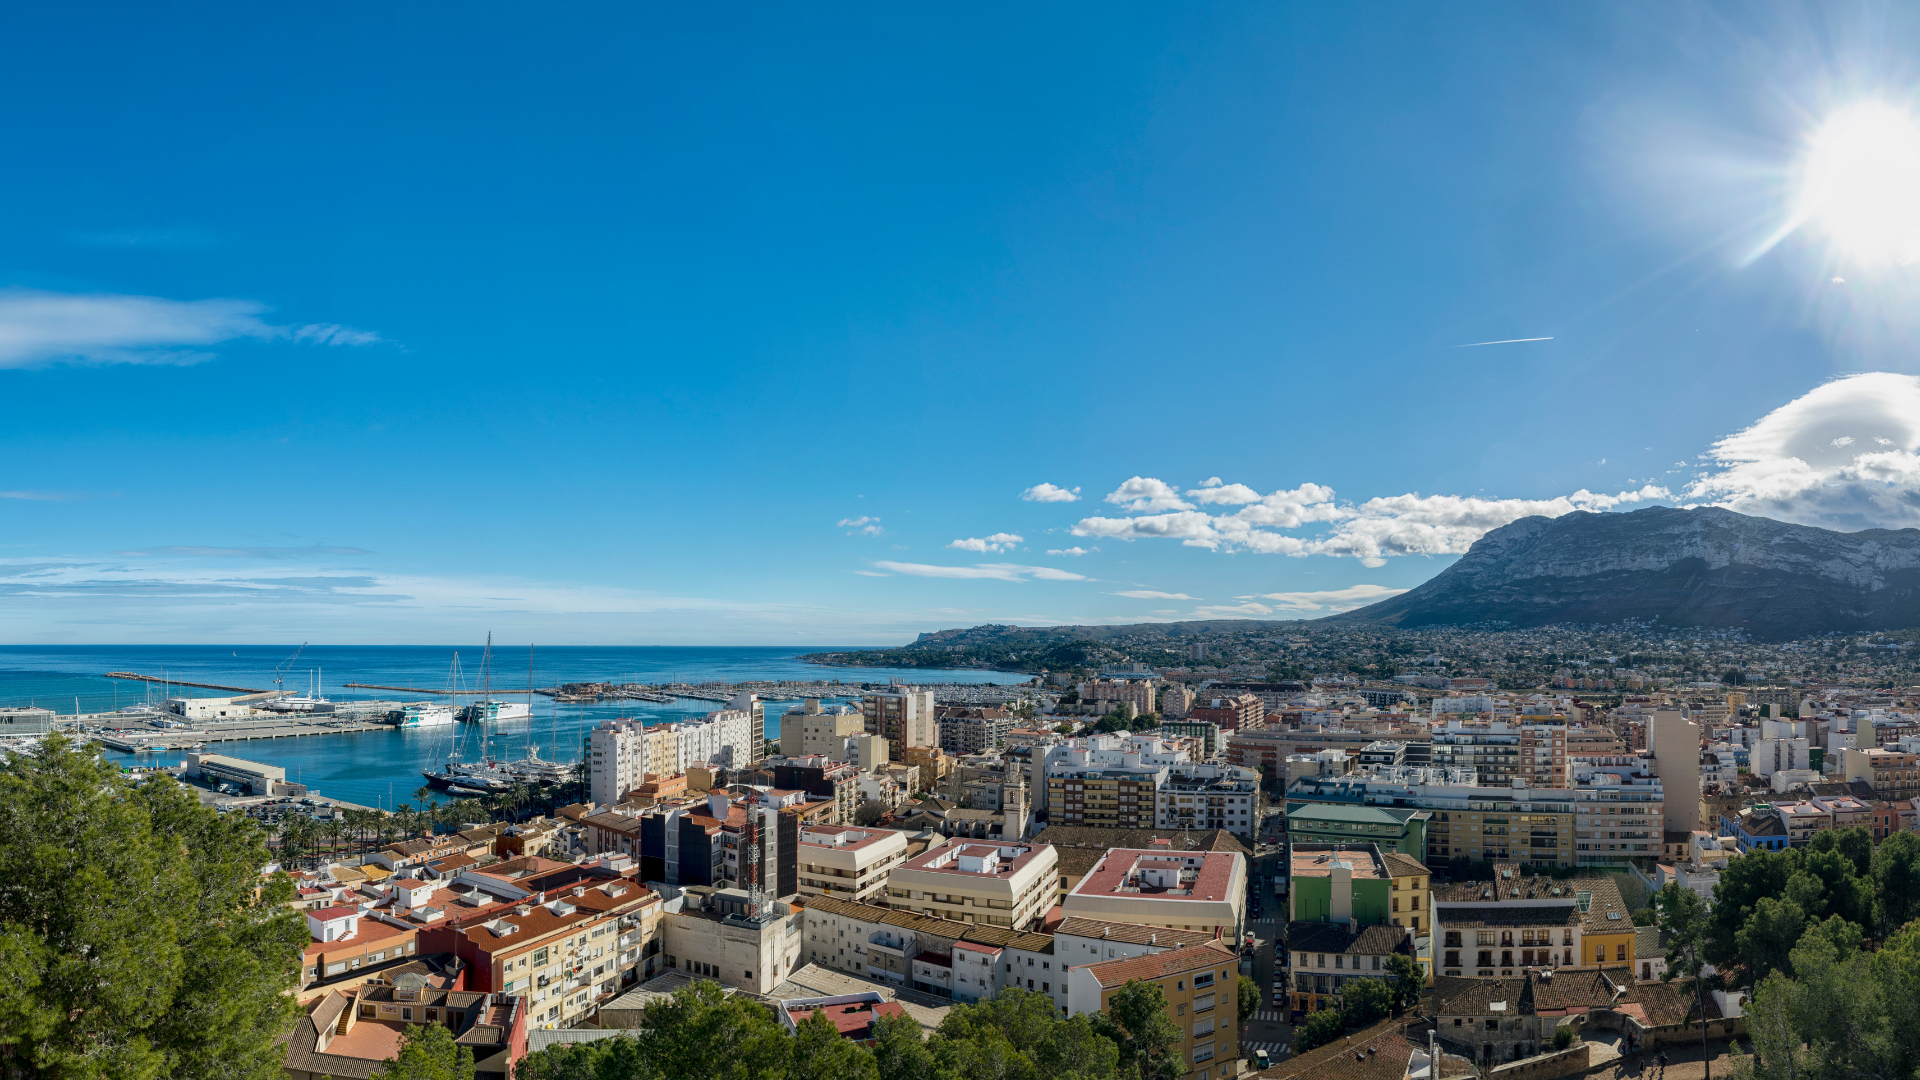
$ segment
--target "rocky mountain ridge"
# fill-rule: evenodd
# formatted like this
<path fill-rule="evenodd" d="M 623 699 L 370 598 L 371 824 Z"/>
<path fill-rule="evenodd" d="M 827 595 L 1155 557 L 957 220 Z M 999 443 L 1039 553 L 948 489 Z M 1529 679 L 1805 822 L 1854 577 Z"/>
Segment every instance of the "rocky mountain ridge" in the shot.
<path fill-rule="evenodd" d="M 1361 622 L 1408 627 L 1500 622 L 1523 627 L 1555 623 L 1610 624 L 1633 621 L 1681 627 L 1739 628 L 1763 640 L 1785 640 L 1827 633 L 1920 627 L 1920 530 L 1869 530 L 1846 533 L 1749 516 L 1713 507 L 1682 509 L 1655 507 L 1628 513 L 1575 512 L 1556 518 L 1532 517 L 1513 522 L 1482 537 L 1457 563 L 1406 594 L 1320 622 Z"/>

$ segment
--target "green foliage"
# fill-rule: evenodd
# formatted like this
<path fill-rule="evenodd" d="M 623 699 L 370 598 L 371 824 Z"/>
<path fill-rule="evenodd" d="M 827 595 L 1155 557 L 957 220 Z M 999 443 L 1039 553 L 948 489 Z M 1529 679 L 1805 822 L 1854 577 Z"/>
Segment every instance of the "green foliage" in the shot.
<path fill-rule="evenodd" d="M 1552 1046 L 1555 1051 L 1567 1050 L 1571 1045 L 1574 1037 L 1572 1028 L 1563 1026 L 1556 1026 L 1552 1038 Z"/>
<path fill-rule="evenodd" d="M 1369 978 L 1352 980 L 1341 987 L 1342 1018 L 1348 1028 L 1357 1028 L 1367 1026 L 1387 1016 L 1395 996 L 1385 980 Z"/>
<path fill-rule="evenodd" d="M 873 1055 L 869 1050 L 842 1037 L 825 1011 L 817 1011 L 798 1025 L 794 1034 L 785 1075 L 788 1080 L 878 1080 L 878 1071 Z"/>
<path fill-rule="evenodd" d="M 1872 923 L 1883 937 L 1920 916 L 1920 835 L 1902 830 L 1887 836 L 1873 852 L 1870 868 L 1876 892 Z"/>
<path fill-rule="evenodd" d="M 529 1053 L 516 1068 L 515 1080 L 680 1080 L 684 1077 L 756 1080 L 1117 1080 L 1118 1046 L 1099 1032 L 1092 1017 L 1059 1018 L 1050 997 L 1010 988 L 987 1002 L 955 1005 L 931 1040 L 923 1039 L 919 1024 L 910 1018 L 883 1018 L 875 1023 L 871 1048 L 842 1038 L 825 1015 L 810 1017 L 791 1038 L 765 1007 L 721 994 L 715 983 L 701 982 L 647 1008 L 639 1030 L 629 1036 Z"/>
<path fill-rule="evenodd" d="M 1416 959 L 1407 954 L 1395 953 L 1387 960 L 1388 985 L 1391 991 L 1391 1004 L 1393 1008 L 1403 1010 L 1418 1004 L 1425 985 L 1425 971 Z"/>
<path fill-rule="evenodd" d="M 402 1036 L 398 1053 L 372 1074 L 371 1080 L 475 1080 L 475 1064 L 472 1052 L 469 1048 L 457 1045 L 451 1030 L 440 1024 L 410 1025 Z"/>
<path fill-rule="evenodd" d="M 1327 1008 L 1309 1014 L 1294 1030 L 1293 1049 L 1296 1054 L 1304 1053 L 1334 1040 L 1345 1032 L 1345 1024 L 1338 1009 Z"/>
<path fill-rule="evenodd" d="M 1094 1026 L 1119 1046 L 1120 1075 L 1145 1080 L 1171 1080 L 1184 1074 L 1184 1059 L 1177 1046 L 1186 1035 L 1168 1014 L 1164 993 L 1157 984 L 1133 980 L 1109 997 L 1107 1012 L 1095 1018 Z"/>
<path fill-rule="evenodd" d="M 1631 914 L 1633 925 L 1642 927 L 1655 925 L 1658 916 L 1652 907 L 1634 910 Z"/>
<path fill-rule="evenodd" d="M 1675 881 L 1665 886 L 1651 898 L 1662 929 L 1668 936 L 1667 970 L 1664 977 L 1670 980 L 1677 977 L 1693 978 L 1703 962 L 1703 951 L 1710 928 L 1706 906 L 1699 895 Z"/>
<path fill-rule="evenodd" d="M 1721 876 L 1700 943 L 1702 958 L 1723 969 L 1737 969 L 1744 961 L 1747 985 L 1756 985 L 1776 970 L 1792 976 L 1792 951 L 1809 928 L 1817 926 L 1837 943 L 1859 940 L 1870 925 L 1888 929 L 1920 896 L 1909 888 L 1920 883 L 1920 839 L 1899 842 L 1884 856 L 1876 852 L 1867 829 L 1857 827 L 1818 832 L 1808 846 L 1778 852 L 1754 851 L 1730 861 Z M 1884 875 L 1890 887 L 1882 898 L 1879 883 Z M 1847 932 L 1831 921 L 1837 918 L 1855 929 Z"/>
<path fill-rule="evenodd" d="M 1247 976 L 1242 975 L 1237 977 L 1237 1011 L 1238 1019 L 1243 1022 L 1253 1016 L 1259 1009 L 1262 998 L 1259 985 L 1255 980 Z"/>
<path fill-rule="evenodd" d="M 279 875 L 262 889 L 259 868 L 270 860 L 265 835 L 241 815 L 219 815 L 174 781 L 156 778 L 138 786 L 61 735 L 0 763 L 0 1075 L 70 1080 L 222 1077 L 266 1080 L 283 1076 L 284 1049 L 278 1041 L 300 1015 L 291 997 L 307 935 L 288 879 Z"/>
<path fill-rule="evenodd" d="M 1777 970 L 1760 983 L 1746 1009 L 1753 1053 L 1735 1060 L 1735 1080 L 1840 1080 L 1854 1077 L 1913 1076 L 1920 1067 L 1920 926 L 1910 926 L 1893 935 L 1877 953 L 1839 951 L 1826 933 L 1814 929 L 1793 953 L 1794 977 Z"/>

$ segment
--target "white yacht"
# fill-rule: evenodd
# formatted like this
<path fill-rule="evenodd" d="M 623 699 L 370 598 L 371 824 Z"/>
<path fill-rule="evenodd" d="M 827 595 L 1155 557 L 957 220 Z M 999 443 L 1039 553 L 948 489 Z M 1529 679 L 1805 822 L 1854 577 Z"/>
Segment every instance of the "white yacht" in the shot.
<path fill-rule="evenodd" d="M 463 710 L 460 719 L 467 722 L 484 723 L 528 720 L 531 715 L 530 704 L 505 702 L 490 699 L 473 703 Z"/>
<path fill-rule="evenodd" d="M 400 728 L 434 727 L 454 724 L 454 712 L 448 705 L 429 702 L 421 702 L 406 705 L 395 722 Z"/>

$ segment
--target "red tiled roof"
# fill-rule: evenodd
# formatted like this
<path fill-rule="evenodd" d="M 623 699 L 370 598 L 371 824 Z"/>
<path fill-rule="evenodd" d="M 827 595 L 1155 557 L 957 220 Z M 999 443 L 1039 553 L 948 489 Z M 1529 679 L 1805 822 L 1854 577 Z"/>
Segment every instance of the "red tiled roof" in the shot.
<path fill-rule="evenodd" d="M 1182 973 L 1235 962 L 1235 955 L 1223 946 L 1207 943 L 1139 957 L 1112 960 L 1086 967 L 1102 988 L 1121 986 L 1132 980 L 1150 981 Z"/>

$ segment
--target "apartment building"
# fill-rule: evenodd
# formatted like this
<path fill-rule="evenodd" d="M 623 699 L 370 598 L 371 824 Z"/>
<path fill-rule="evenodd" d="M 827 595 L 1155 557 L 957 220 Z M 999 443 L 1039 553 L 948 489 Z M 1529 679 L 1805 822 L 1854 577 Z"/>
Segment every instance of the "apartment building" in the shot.
<path fill-rule="evenodd" d="M 1431 853 L 1437 858 L 1447 857 L 1436 848 L 1445 846 L 1439 835 L 1433 834 L 1439 814 L 1414 808 L 1343 803 L 1289 802 L 1286 820 L 1287 837 L 1290 846 L 1370 843 L 1423 860 Z"/>
<path fill-rule="evenodd" d="M 1216 696 L 1197 701 L 1188 711 L 1184 719 L 1217 724 L 1224 731 L 1234 732 L 1253 731 L 1265 727 L 1266 710 L 1259 697 L 1245 692 L 1231 696 Z"/>
<path fill-rule="evenodd" d="M 892 830 L 876 830 L 826 825 L 809 825 L 798 830 L 798 893 L 803 896 L 825 896 L 857 902 L 883 898 L 889 872 L 908 858 L 907 834 Z"/>
<path fill-rule="evenodd" d="M 1195 702 L 1195 693 L 1183 684 L 1176 683 L 1159 688 L 1159 712 L 1163 719 L 1183 719 L 1187 717 Z"/>
<path fill-rule="evenodd" d="M 1384 738 L 1407 742 L 1407 765 L 1418 766 L 1435 764 L 1432 758 L 1432 733 L 1424 730 L 1358 731 L 1312 727 L 1295 729 L 1276 728 L 1246 732 L 1227 732 L 1226 737 L 1226 762 L 1232 765 L 1262 769 L 1269 778 L 1286 776 L 1285 762 L 1289 756 L 1314 754 L 1327 749 L 1344 750 L 1355 756 L 1367 746 Z"/>
<path fill-rule="evenodd" d="M 633 879 L 633 861 L 615 858 L 583 866 L 532 859 L 463 875 L 454 884 L 507 900 L 505 905 L 476 915 L 437 921 L 420 933 L 424 950 L 453 953 L 467 964 L 466 985 L 469 989 L 519 995 L 527 1001 L 529 1026 L 542 1028 L 569 1027 L 588 1017 L 596 1005 L 657 972 L 662 898 Z"/>
<path fill-rule="evenodd" d="M 1151 828 L 1155 819 L 1156 792 L 1163 769 L 1115 768 L 1091 767 L 1050 773 L 1046 779 L 1049 823 L 1119 828 Z"/>
<path fill-rule="evenodd" d="M 1177 1044 L 1186 1062 L 1183 1080 L 1204 1080 L 1232 1075 L 1239 1069 L 1236 956 L 1231 947 L 1223 943 L 1207 943 L 1150 955 L 1077 966 L 1069 974 L 1069 1009 L 1072 1014 L 1107 1012 L 1114 994 L 1135 980 L 1157 985 L 1166 1001 L 1168 1012 L 1185 1037 Z"/>
<path fill-rule="evenodd" d="M 1213 761 L 1225 751 L 1225 739 L 1222 730 L 1218 724 L 1206 721 L 1172 720 L 1163 719 L 1156 731 L 1167 740 L 1184 739 L 1194 739 L 1199 743 L 1199 753 L 1191 756 L 1195 761 Z"/>
<path fill-rule="evenodd" d="M 746 769 L 758 758 L 757 744 L 753 741 L 752 715 L 744 710 L 723 708 L 699 720 L 648 726 L 626 719 L 599 722 L 588 736 L 590 800 L 605 807 L 618 803 L 627 792 L 642 785 L 649 773 L 665 777 L 684 773 L 692 766 L 709 766 L 722 769 Z"/>
<path fill-rule="evenodd" d="M 1189 765 L 1170 768 L 1154 795 L 1154 815 L 1151 827 L 1162 829 L 1226 829 L 1249 840 L 1259 828 L 1259 774 L 1253 770 L 1233 766 Z"/>
<path fill-rule="evenodd" d="M 861 707 L 867 731 L 887 739 L 894 759 L 904 759 L 904 749 L 915 747 L 934 747 L 939 743 L 933 691 L 894 687 L 884 691 L 873 691 L 863 694 Z"/>
<path fill-rule="evenodd" d="M 1408 929 L 1384 925 L 1360 925 L 1351 923 L 1305 922 L 1289 925 L 1282 957 L 1284 983 L 1287 987 L 1290 1010 L 1295 1016 L 1325 1008 L 1340 1008 L 1340 996 L 1348 983 L 1361 978 L 1380 979 L 1389 978 L 1388 960 L 1395 954 L 1414 956 L 1414 941 Z"/>
<path fill-rule="evenodd" d="M 1215 933 L 1237 942 L 1245 921 L 1247 861 L 1240 853 L 1176 850 L 1170 841 L 1155 841 L 1146 849 L 1113 848 L 1107 851 L 1062 900 L 1062 913 L 1066 916 Z"/>
<path fill-rule="evenodd" d="M 903 988 L 962 1002 L 985 1000 L 1006 987 L 1018 987 L 1051 997 L 1060 1011 L 1066 1010 L 1065 964 L 1055 957 L 1056 938 L 1045 934 L 982 925 L 822 897 L 807 903 L 803 960 Z"/>
<path fill-rule="evenodd" d="M 1845 777 L 1849 780 L 1863 780 L 1873 787 L 1875 797 L 1883 800 L 1908 799 L 1920 794 L 1920 755 L 1906 751 L 1877 748 L 1848 751 L 1845 761 Z"/>
<path fill-rule="evenodd" d="M 680 889 L 681 910 L 666 912 L 661 921 L 665 968 L 700 978 L 714 979 L 724 986 L 765 997 L 802 963 L 804 910 L 779 901 L 763 899 L 758 903 L 744 890 L 695 886 Z"/>
<path fill-rule="evenodd" d="M 831 806 L 824 815 L 826 824 L 851 825 L 861 798 L 860 787 L 862 772 L 855 764 L 837 761 L 818 755 L 810 755 L 801 758 L 769 757 L 760 764 L 759 771 L 771 780 L 774 788 L 802 791 L 812 800 L 827 801 Z"/>
<path fill-rule="evenodd" d="M 959 755 L 994 753 L 1003 748 L 1007 736 L 1016 723 L 1012 714 L 1002 707 L 936 705 L 937 742 L 940 748 L 950 754 Z"/>
<path fill-rule="evenodd" d="M 1103 678 L 1082 682 L 1077 689 L 1082 702 L 1123 702 L 1133 705 L 1137 716 L 1156 712 L 1157 698 L 1157 678 L 1147 677 L 1143 678 Z"/>
<path fill-rule="evenodd" d="M 969 841 L 929 849 L 895 867 L 889 874 L 886 899 L 890 906 L 948 919 L 1025 930 L 1043 918 L 1055 895 L 1054 880 L 1058 857 L 1052 846 Z"/>
<path fill-rule="evenodd" d="M 820 756 L 831 760 L 846 761 L 846 743 L 851 736 L 867 732 L 863 712 L 844 705 L 822 707 L 818 699 L 806 699 L 802 704 L 789 709 L 781 718 L 779 747 L 781 755 L 790 758 Z"/>
<path fill-rule="evenodd" d="M 1593 968 L 1635 963 L 1637 930 L 1614 881 L 1604 877 L 1550 878 L 1528 874 L 1516 864 L 1495 864 L 1495 881 L 1462 883 L 1434 889 L 1435 975 L 1507 978 L 1537 968 Z"/>

